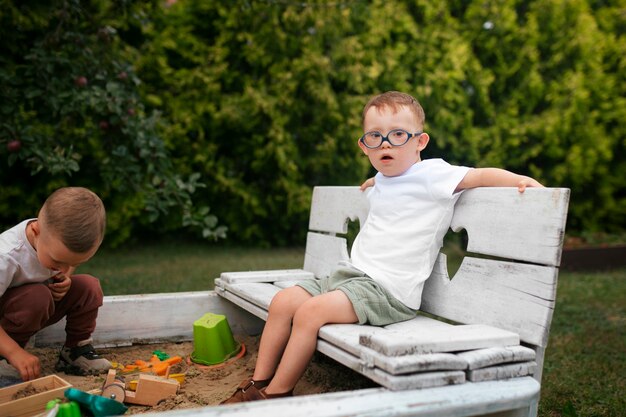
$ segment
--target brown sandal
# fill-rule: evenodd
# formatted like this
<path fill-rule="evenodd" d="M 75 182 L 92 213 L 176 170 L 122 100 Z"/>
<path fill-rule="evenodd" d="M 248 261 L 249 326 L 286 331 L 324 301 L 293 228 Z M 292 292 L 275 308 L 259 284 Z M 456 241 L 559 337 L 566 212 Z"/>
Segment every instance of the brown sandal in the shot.
<path fill-rule="evenodd" d="M 264 399 L 269 399 L 278 398 L 289 397 L 293 396 L 293 389 L 289 391 L 284 393 L 270 394 L 266 393 L 266 388 L 264 388 L 259 391 L 259 393 L 263 398 Z"/>
<path fill-rule="evenodd" d="M 260 393 L 261 389 L 267 387 L 272 379 L 254 381 L 252 378 L 248 378 L 241 383 L 233 394 L 227 399 L 221 402 L 220 404 L 229 404 L 261 400 L 266 399 L 266 395 Z"/>

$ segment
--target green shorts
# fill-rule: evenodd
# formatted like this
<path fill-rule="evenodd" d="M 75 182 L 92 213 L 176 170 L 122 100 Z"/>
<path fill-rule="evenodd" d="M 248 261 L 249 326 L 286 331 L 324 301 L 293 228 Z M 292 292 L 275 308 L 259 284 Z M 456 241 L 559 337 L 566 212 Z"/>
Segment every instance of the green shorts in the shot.
<path fill-rule="evenodd" d="M 331 273 L 329 277 L 317 280 L 304 280 L 296 284 L 314 296 L 336 290 L 340 290 L 347 295 L 353 306 L 360 324 L 368 324 L 380 326 L 411 319 L 416 317 L 417 313 L 393 297 L 387 290 L 361 271 L 347 266 L 340 266 Z"/>

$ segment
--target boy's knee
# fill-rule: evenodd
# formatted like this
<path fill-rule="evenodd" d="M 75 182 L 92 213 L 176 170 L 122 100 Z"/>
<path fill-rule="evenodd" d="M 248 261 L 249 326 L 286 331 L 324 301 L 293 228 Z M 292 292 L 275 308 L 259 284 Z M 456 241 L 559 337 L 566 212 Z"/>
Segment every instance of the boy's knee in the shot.
<path fill-rule="evenodd" d="M 11 321 L 16 327 L 31 330 L 39 330 L 55 312 L 55 303 L 51 292 L 45 284 L 29 284 L 20 288 L 19 294 L 13 297 L 4 304 L 4 318 Z"/>
<path fill-rule="evenodd" d="M 281 290 L 274 296 L 270 304 L 269 308 L 269 312 L 275 314 L 283 314 L 287 313 L 290 309 L 290 305 L 291 303 L 289 295 L 286 290 Z"/>
<path fill-rule="evenodd" d="M 303 303 L 295 312 L 293 318 L 293 326 L 299 328 L 308 328 L 317 331 L 325 324 L 326 324 L 324 320 L 319 320 L 320 316 L 317 312 L 317 306 L 313 303 Z"/>
<path fill-rule="evenodd" d="M 301 287 L 291 287 L 289 288 L 283 289 L 274 296 L 269 307 L 269 314 L 276 316 L 287 317 L 290 321 L 296 311 L 310 296 Z"/>
<path fill-rule="evenodd" d="M 71 297 L 77 297 L 82 299 L 91 304 L 98 306 L 98 307 L 102 305 L 104 296 L 99 280 L 91 275 L 85 274 L 81 274 L 77 275 L 72 275 L 72 284 L 69 290 L 74 293 Z"/>

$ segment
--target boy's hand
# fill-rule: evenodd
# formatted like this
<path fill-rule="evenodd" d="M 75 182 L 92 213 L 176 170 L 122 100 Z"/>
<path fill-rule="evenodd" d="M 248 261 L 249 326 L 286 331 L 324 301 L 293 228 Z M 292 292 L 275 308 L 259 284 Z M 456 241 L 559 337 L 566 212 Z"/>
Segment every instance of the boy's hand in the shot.
<path fill-rule="evenodd" d="M 69 290 L 71 286 L 71 279 L 66 275 L 62 274 L 58 274 L 52 278 L 53 282 L 48 284 L 48 286 L 52 294 L 53 300 L 57 301 L 61 300 Z"/>
<path fill-rule="evenodd" d="M 525 191 L 526 187 L 544 187 L 543 185 L 534 179 L 530 177 L 523 177 L 523 179 L 519 182 L 517 186 L 520 193 L 522 193 Z"/>
<path fill-rule="evenodd" d="M 360 189 L 362 191 L 366 190 L 366 189 L 375 185 L 375 178 L 373 177 L 368 179 L 363 183 L 361 184 Z"/>
<path fill-rule="evenodd" d="M 7 357 L 8 362 L 17 369 L 23 381 L 27 381 L 35 379 L 39 377 L 41 371 L 39 358 L 29 353 L 23 349 L 21 347 L 11 355 Z"/>

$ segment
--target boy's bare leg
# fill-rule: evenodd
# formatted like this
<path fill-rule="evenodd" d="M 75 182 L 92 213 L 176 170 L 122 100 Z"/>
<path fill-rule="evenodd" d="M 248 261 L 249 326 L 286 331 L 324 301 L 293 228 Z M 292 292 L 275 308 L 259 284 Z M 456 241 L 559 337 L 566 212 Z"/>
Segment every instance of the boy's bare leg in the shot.
<path fill-rule="evenodd" d="M 285 349 L 273 379 L 265 391 L 268 394 L 281 394 L 292 390 L 304 372 L 315 351 L 319 329 L 324 325 L 330 323 L 357 323 L 358 318 L 348 297 L 342 291 L 336 290 L 309 299 L 298 308 L 293 319 L 293 327 Z"/>
<path fill-rule="evenodd" d="M 261 337 L 253 379 L 259 381 L 272 378 L 275 372 L 291 333 L 293 316 L 301 305 L 313 297 L 307 291 L 300 287 L 296 286 L 282 290 L 276 294 L 270 305 L 268 317 Z"/>

